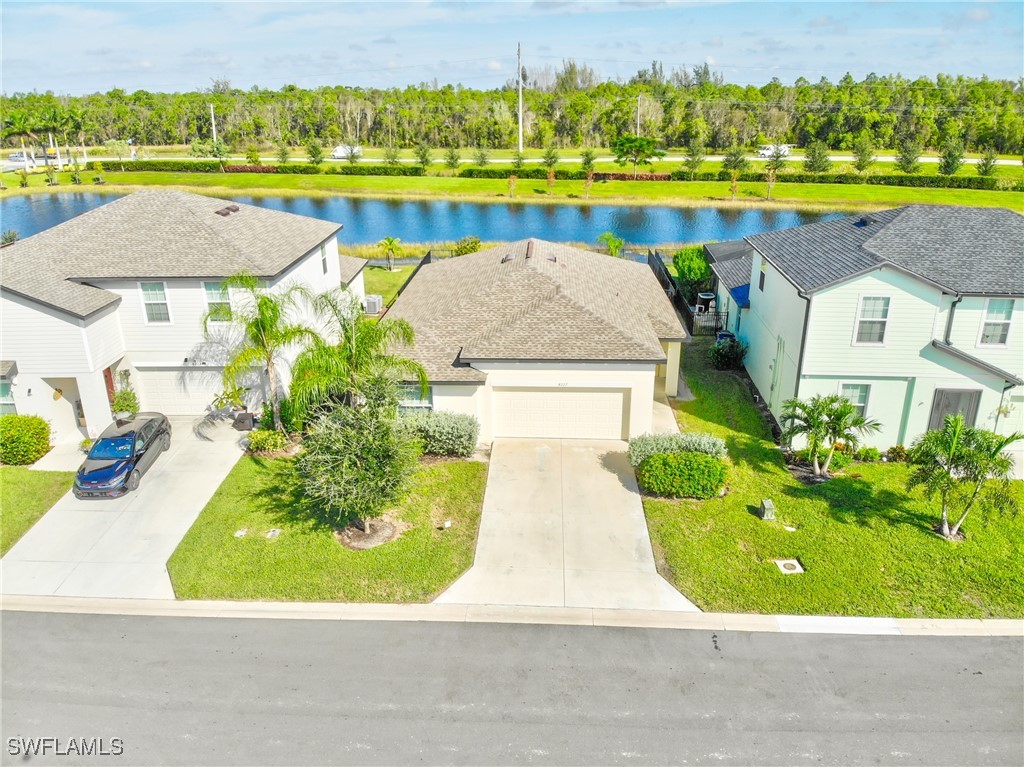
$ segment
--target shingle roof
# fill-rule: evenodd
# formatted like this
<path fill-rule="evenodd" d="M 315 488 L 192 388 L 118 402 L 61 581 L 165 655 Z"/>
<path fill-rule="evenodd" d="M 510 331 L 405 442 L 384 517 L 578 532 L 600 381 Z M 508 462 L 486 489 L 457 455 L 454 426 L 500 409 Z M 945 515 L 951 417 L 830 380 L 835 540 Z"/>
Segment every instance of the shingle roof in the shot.
<path fill-rule="evenodd" d="M 911 206 L 755 235 L 745 239 L 801 289 L 812 292 L 884 265 L 896 266 L 953 292 L 988 295 L 1024 295 L 1024 217 L 1008 209 L 953 206 Z"/>
<path fill-rule="evenodd" d="M 941 340 L 933 339 L 930 343 L 934 348 L 1002 379 L 1017 386 L 1024 385 L 1024 381 L 1015 375 L 995 366 Z"/>
<path fill-rule="evenodd" d="M 245 271 L 264 278 L 274 277 L 341 228 L 338 224 L 258 207 L 174 190 L 146 189 L 127 196 L 0 250 L 0 287 L 83 318 L 117 300 L 116 294 L 81 282 L 115 278 L 189 278 L 222 277 Z M 237 209 L 225 216 L 215 213 L 230 206 Z"/>
<path fill-rule="evenodd" d="M 0 377 L 8 377 L 14 368 L 16 364 L 14 361 L 8 360 L 0 360 Z"/>
<path fill-rule="evenodd" d="M 750 279 L 752 264 L 752 253 L 748 253 L 739 257 L 723 261 L 717 261 L 709 265 L 719 279 L 720 283 L 728 290 L 750 283 Z"/>
<path fill-rule="evenodd" d="M 357 275 L 361 272 L 368 262 L 368 260 L 344 255 L 339 256 L 341 272 L 340 280 L 347 287 Z"/>
<path fill-rule="evenodd" d="M 540 240 L 525 240 L 467 255 L 422 265 L 387 314 L 410 321 L 416 332 L 416 343 L 408 354 L 423 364 L 432 381 L 483 381 L 484 374 L 470 367 L 467 360 L 665 360 L 659 339 L 682 339 L 686 333 L 653 272 L 647 265 Z"/>

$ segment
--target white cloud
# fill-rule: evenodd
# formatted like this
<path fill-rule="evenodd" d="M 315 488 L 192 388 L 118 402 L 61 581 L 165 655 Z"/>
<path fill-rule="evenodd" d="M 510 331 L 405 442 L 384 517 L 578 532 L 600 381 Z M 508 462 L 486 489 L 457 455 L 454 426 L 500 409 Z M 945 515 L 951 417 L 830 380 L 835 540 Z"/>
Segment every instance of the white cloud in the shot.
<path fill-rule="evenodd" d="M 486 68 L 491 71 L 500 71 L 503 69 L 503 65 L 498 61 L 492 60 L 487 63 Z"/>

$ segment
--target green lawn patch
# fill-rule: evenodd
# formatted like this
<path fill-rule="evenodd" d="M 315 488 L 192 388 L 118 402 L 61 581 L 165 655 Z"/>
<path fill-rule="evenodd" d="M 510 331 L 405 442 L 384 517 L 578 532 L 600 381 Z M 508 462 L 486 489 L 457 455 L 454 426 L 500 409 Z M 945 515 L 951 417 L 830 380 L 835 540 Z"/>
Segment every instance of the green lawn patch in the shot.
<path fill-rule="evenodd" d="M 71 488 L 75 474 L 70 472 L 34 471 L 26 467 L 0 466 L 0 556 L 6 553 L 53 505 L 63 495 Z"/>
<path fill-rule="evenodd" d="M 904 491 L 908 468 L 901 464 L 854 464 L 843 474 L 821 485 L 806 487 L 791 476 L 752 402 L 747 385 L 736 376 L 708 369 L 705 363 L 706 342 L 684 346 L 684 370 L 696 401 L 675 403 L 681 429 L 712 433 L 726 439 L 732 463 L 727 480 L 729 493 L 723 498 L 700 502 L 645 499 L 644 506 L 661 572 L 704 611 L 949 618 L 1024 617 L 1024 515 L 972 513 L 965 525 L 967 539 L 959 544 L 945 541 L 930 531 L 938 518 L 934 505 Z M 771 560 L 796 557 L 807 571 L 800 575 L 782 575 Z M 764 522 L 754 514 L 762 498 L 774 499 L 777 522 Z M 1024 507 L 1024 482 L 1013 483 L 1019 507 Z"/>
<path fill-rule="evenodd" d="M 365 602 L 426 602 L 434 598 L 472 564 L 487 473 L 487 464 L 475 461 L 441 461 L 420 466 L 411 492 L 400 508 L 398 517 L 411 526 L 399 539 L 366 551 L 351 551 L 337 542 L 330 529 L 302 514 L 298 479 L 293 460 L 244 457 L 237 463 L 169 560 L 168 569 L 177 597 L 185 599 L 278 600 Z M 275 528 L 282 530 L 278 538 L 268 539 L 265 534 Z M 453 523 L 449 530 L 437 530 L 447 519 Z M 246 528 L 246 535 L 235 538 L 235 532 Z"/>
<path fill-rule="evenodd" d="M 364 285 L 366 294 L 378 294 L 383 296 L 385 306 L 390 306 L 397 296 L 399 290 L 411 276 L 414 267 L 402 267 L 390 272 L 384 267 L 367 266 L 364 270 Z"/>

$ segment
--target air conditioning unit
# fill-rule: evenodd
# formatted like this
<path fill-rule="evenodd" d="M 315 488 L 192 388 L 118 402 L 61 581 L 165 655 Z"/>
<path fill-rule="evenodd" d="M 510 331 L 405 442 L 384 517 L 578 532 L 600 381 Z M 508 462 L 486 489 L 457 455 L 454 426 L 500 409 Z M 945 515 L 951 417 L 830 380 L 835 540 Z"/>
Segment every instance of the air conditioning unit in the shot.
<path fill-rule="evenodd" d="M 366 314 L 375 315 L 379 314 L 383 308 L 383 299 L 382 295 L 370 294 L 365 296 L 365 310 Z"/>

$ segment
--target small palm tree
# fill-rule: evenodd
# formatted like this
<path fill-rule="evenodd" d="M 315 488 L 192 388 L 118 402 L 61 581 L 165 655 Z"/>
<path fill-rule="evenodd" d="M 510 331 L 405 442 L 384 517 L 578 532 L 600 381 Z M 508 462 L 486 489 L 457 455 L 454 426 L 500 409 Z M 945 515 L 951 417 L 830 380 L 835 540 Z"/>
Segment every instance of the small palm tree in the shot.
<path fill-rule="evenodd" d="M 292 402 L 299 411 L 306 413 L 327 403 L 352 404 L 368 382 L 380 376 L 418 381 L 424 395 L 429 387 L 426 372 L 420 364 L 395 352 L 396 347 L 411 347 L 415 341 L 413 327 L 405 319 L 387 319 L 375 320 L 366 317 L 357 299 L 343 288 L 338 288 L 315 297 L 313 306 L 330 331 L 330 340 L 318 339 L 298 356 L 293 367 L 291 390 Z"/>
<path fill-rule="evenodd" d="M 1006 436 L 968 426 L 962 414 L 956 413 L 945 417 L 942 429 L 928 431 L 913 443 L 907 459 L 913 468 L 907 482 L 908 490 L 922 487 L 928 500 L 938 495 L 941 501 L 940 534 L 947 539 L 955 539 L 964 521 L 976 503 L 986 484 L 994 484 L 994 491 L 987 498 L 996 507 L 1011 506 L 1013 502 L 1008 493 L 1010 471 L 1013 466 L 1012 459 L 1005 451 L 1010 445 L 1024 439 L 1024 434 L 1016 433 Z M 961 507 L 960 516 L 951 529 L 949 523 L 950 509 L 955 506 Z"/>
<path fill-rule="evenodd" d="M 401 241 L 399 238 L 391 237 L 387 237 L 378 242 L 378 246 L 381 247 L 383 253 L 386 259 L 388 271 L 394 271 L 394 260 L 399 251 L 399 245 Z"/>
<path fill-rule="evenodd" d="M 210 323 L 227 322 L 234 324 L 241 332 L 241 341 L 231 349 L 223 373 L 225 389 L 237 387 L 241 379 L 255 370 L 266 369 L 275 430 L 284 431 L 280 415 L 280 395 L 277 378 L 277 365 L 285 349 L 304 342 L 317 342 L 318 336 L 311 328 L 292 320 L 291 315 L 302 299 L 308 299 L 309 293 L 303 286 L 293 285 L 281 291 L 269 291 L 261 280 L 249 274 L 237 274 L 224 281 L 224 290 L 236 289 L 243 294 L 237 301 L 216 305 L 203 316 L 204 334 L 211 340 L 217 331 Z"/>
<path fill-rule="evenodd" d="M 798 436 L 806 438 L 809 456 L 816 477 L 820 477 L 822 472 L 819 460 L 820 452 L 827 439 L 826 422 L 826 413 L 827 407 L 826 398 L 816 396 L 809 400 L 789 399 L 783 403 L 782 424 L 784 428 L 783 439 L 788 443 Z"/>
<path fill-rule="evenodd" d="M 839 445 L 847 445 L 856 450 L 861 438 L 870 433 L 876 433 L 882 428 L 878 421 L 864 417 L 847 398 L 838 397 L 834 400 L 829 398 L 829 405 L 825 413 L 825 432 L 828 451 L 826 458 L 821 468 L 822 474 L 827 476 L 830 464 Z"/>

